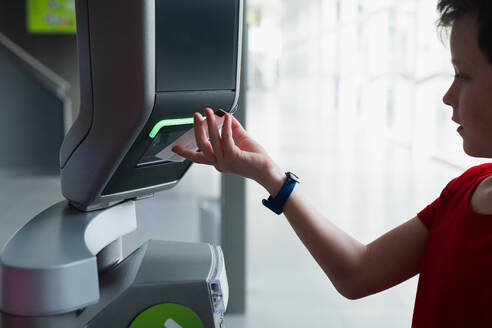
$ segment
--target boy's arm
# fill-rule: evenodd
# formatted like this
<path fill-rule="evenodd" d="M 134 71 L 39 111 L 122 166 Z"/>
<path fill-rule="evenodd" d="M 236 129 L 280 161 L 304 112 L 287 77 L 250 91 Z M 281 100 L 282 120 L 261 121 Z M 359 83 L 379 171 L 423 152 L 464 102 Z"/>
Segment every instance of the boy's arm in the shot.
<path fill-rule="evenodd" d="M 427 240 L 427 229 L 418 218 L 410 220 L 367 245 L 362 244 L 351 237 L 317 212 L 301 195 L 302 186 L 297 186 L 284 205 L 284 213 L 296 233 L 340 293 L 351 300 L 379 292 L 403 281 L 418 273 Z M 221 172 L 233 173 L 256 180 L 272 195 L 277 195 L 285 179 L 283 171 L 273 162 L 260 145 L 255 142 L 232 116 L 226 114 L 221 136 L 215 124 L 215 117 L 212 110 L 206 109 L 207 120 L 203 120 L 199 114 L 195 114 L 195 133 L 200 152 L 194 152 L 177 147 L 173 150 L 180 155 L 198 163 L 212 165 Z M 211 140 L 206 138 L 205 125 L 207 125 Z"/>
<path fill-rule="evenodd" d="M 303 199 L 299 190 L 295 190 L 285 205 L 284 213 L 296 233 L 340 293 L 350 299 L 357 299 L 374 294 L 403 282 L 418 273 L 426 244 L 428 232 L 418 217 L 414 218 L 399 226 L 367 245 L 362 244 L 350 236 L 326 219 Z"/>

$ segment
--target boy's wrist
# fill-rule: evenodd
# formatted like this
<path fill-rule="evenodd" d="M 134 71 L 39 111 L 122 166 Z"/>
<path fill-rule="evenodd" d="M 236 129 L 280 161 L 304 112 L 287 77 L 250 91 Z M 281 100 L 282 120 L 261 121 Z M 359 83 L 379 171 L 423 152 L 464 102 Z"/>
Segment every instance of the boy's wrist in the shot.
<path fill-rule="evenodd" d="M 258 182 L 267 190 L 270 195 L 274 197 L 278 194 L 284 183 L 286 178 L 285 174 L 279 167 L 275 166 L 265 172 L 267 172 L 265 177 Z"/>

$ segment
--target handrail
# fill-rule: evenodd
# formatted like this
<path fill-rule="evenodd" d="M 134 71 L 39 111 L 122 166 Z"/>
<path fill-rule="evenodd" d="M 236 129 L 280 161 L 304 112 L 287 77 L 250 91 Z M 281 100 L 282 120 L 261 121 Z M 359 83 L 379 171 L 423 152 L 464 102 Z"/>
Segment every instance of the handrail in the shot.
<path fill-rule="evenodd" d="M 65 100 L 67 98 L 67 94 L 70 89 L 70 84 L 50 69 L 28 53 L 8 38 L 4 34 L 0 33 L 0 47 L 4 48 L 7 52 L 27 70 L 41 83 L 56 95 Z"/>
<path fill-rule="evenodd" d="M 0 48 L 5 49 L 10 56 L 15 60 L 35 78 L 39 82 L 60 99 L 63 103 L 64 131 L 66 134 L 72 123 L 72 103 L 68 93 L 70 89 L 70 84 L 60 76 L 28 53 L 2 33 L 0 33 Z"/>

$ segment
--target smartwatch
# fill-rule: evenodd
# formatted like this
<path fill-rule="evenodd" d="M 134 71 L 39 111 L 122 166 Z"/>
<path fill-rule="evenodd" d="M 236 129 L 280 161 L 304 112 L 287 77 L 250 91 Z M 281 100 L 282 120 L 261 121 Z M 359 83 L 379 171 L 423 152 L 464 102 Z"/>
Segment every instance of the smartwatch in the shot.
<path fill-rule="evenodd" d="M 285 172 L 286 178 L 284 183 L 276 197 L 269 196 L 269 198 L 262 200 L 263 205 L 270 209 L 275 213 L 279 215 L 283 213 L 283 208 L 285 203 L 289 197 L 293 190 L 296 184 L 300 182 L 298 177 L 294 173 L 290 172 Z"/>

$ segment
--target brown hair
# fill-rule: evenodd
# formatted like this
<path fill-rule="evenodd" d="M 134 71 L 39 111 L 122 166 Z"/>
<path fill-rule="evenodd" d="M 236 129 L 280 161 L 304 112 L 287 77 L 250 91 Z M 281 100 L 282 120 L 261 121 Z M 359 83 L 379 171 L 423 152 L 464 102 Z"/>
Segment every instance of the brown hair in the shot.
<path fill-rule="evenodd" d="M 447 28 L 452 26 L 457 19 L 468 14 L 471 14 L 476 16 L 478 20 L 478 39 L 479 47 L 492 65 L 492 0 L 439 0 L 438 3 L 437 8 L 440 14 L 440 18 L 438 24 L 441 27 Z"/>

